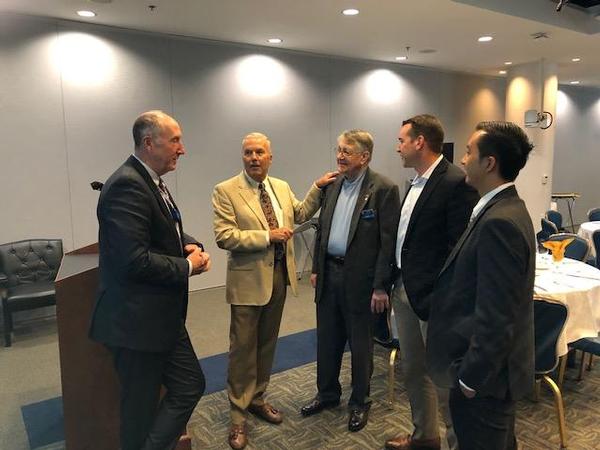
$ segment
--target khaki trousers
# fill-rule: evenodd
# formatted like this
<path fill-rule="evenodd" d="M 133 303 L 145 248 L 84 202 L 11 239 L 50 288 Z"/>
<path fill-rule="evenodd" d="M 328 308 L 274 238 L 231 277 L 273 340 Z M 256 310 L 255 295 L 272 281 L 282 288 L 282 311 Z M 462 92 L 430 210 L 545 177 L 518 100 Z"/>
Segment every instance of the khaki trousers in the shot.
<path fill-rule="evenodd" d="M 416 439 L 430 439 L 439 437 L 438 410 L 438 405 L 446 425 L 446 437 L 449 449 L 454 450 L 458 448 L 455 434 L 452 425 L 448 402 L 449 390 L 437 388 L 427 374 L 426 363 L 425 343 L 427 331 L 427 323 L 420 320 L 413 311 L 400 276 L 395 283 L 392 295 L 392 301 L 398 332 L 400 351 L 402 357 L 401 364 L 410 405 L 414 430 L 412 436 Z"/>
<path fill-rule="evenodd" d="M 260 306 L 231 305 L 230 341 L 228 375 L 227 386 L 231 410 L 231 423 L 238 425 L 243 423 L 246 419 L 249 404 L 261 405 L 265 403 L 264 396 L 270 377 L 286 294 L 287 269 L 284 262 L 276 262 L 274 267 L 272 296 L 266 305 Z"/>

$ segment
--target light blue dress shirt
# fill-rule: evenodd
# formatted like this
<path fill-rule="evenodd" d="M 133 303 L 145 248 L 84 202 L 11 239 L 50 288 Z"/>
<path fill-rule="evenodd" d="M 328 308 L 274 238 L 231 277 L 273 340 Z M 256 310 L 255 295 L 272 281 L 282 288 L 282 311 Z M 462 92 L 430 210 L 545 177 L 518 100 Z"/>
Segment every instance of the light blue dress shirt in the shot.
<path fill-rule="evenodd" d="M 366 171 L 366 169 L 353 180 L 345 179 L 342 184 L 333 215 L 327 249 L 327 253 L 333 256 L 344 257 L 346 252 L 349 231 L 352 217 Z"/>

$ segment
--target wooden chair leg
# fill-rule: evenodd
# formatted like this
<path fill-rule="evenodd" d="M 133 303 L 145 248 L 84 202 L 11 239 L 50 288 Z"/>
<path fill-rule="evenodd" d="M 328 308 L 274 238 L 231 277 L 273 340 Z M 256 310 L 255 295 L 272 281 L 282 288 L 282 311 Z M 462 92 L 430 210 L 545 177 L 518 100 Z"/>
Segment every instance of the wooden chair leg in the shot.
<path fill-rule="evenodd" d="M 567 435 L 565 419 L 564 410 L 564 406 L 562 396 L 560 389 L 554 381 L 547 375 L 543 375 L 542 378 L 551 389 L 554 395 L 555 403 L 557 414 L 559 428 L 559 432 L 561 449 L 562 450 L 567 448 Z"/>
<path fill-rule="evenodd" d="M 538 402 L 540 397 L 541 383 L 541 378 L 536 378 L 535 381 L 533 393 L 533 400 L 534 402 Z"/>
<path fill-rule="evenodd" d="M 590 353 L 588 366 L 587 369 L 589 371 L 591 371 L 593 367 L 593 362 L 594 354 Z"/>
<path fill-rule="evenodd" d="M 582 351 L 581 352 L 581 359 L 580 363 L 579 372 L 577 380 L 580 381 L 583 379 L 583 375 L 585 363 L 585 359 L 586 353 Z"/>
<path fill-rule="evenodd" d="M 394 399 L 394 394 L 395 372 L 395 362 L 397 354 L 398 348 L 393 348 L 390 353 L 389 363 L 388 370 L 388 402 L 390 406 L 393 405 Z"/>
<path fill-rule="evenodd" d="M 563 383 L 565 375 L 567 360 L 567 355 L 564 355 L 559 358 L 559 361 L 558 383 L 559 388 L 562 388 Z"/>

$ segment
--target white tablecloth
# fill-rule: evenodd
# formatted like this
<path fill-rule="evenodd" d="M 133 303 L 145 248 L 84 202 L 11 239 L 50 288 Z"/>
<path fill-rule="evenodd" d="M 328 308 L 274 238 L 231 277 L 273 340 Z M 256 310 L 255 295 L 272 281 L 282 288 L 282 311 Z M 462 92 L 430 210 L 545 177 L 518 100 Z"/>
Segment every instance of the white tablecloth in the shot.
<path fill-rule="evenodd" d="M 536 263 L 536 274 L 534 291 L 536 295 L 563 303 L 568 307 L 569 314 L 565 328 L 559 342 L 558 354 L 563 355 L 567 353 L 567 343 L 573 342 L 583 337 L 597 336 L 600 329 L 600 270 L 582 262 L 566 258 L 557 267 L 553 267 L 552 257 L 547 254 L 537 256 Z"/>
<path fill-rule="evenodd" d="M 590 245 L 590 256 L 596 257 L 596 254 L 593 242 L 592 237 L 594 231 L 600 230 L 600 221 L 594 221 L 590 222 L 585 222 L 581 224 L 577 234 L 588 241 Z"/>

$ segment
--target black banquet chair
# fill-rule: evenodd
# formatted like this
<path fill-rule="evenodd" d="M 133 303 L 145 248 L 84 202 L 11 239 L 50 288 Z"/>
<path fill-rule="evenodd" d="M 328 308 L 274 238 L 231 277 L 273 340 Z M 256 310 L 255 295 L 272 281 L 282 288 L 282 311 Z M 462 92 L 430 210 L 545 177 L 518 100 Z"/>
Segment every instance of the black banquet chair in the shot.
<path fill-rule="evenodd" d="M 546 216 L 547 220 L 551 221 L 556 227 L 558 231 L 563 231 L 562 223 L 563 221 L 562 215 L 560 212 L 553 210 L 549 210 L 546 212 Z"/>
<path fill-rule="evenodd" d="M 557 367 L 559 363 L 559 357 L 557 353 L 557 344 L 568 316 L 568 309 L 564 304 L 540 297 L 536 297 L 534 301 L 535 358 L 536 398 L 537 399 L 542 380 L 552 390 L 556 408 L 559 428 L 560 444 L 560 450 L 567 449 L 567 442 L 565 417 L 563 401 L 561 391 L 556 382 L 549 376 Z"/>
<path fill-rule="evenodd" d="M 11 346 L 11 336 L 13 329 L 13 313 L 52 305 L 56 303 L 54 283 L 63 255 L 62 239 L 31 239 L 0 245 L 0 293 L 4 323 L 4 340 L 6 348 Z"/>
<path fill-rule="evenodd" d="M 588 210 L 587 214 L 588 216 L 588 220 L 591 221 L 600 221 L 600 208 L 593 208 L 589 210 Z"/>
<path fill-rule="evenodd" d="M 399 342 L 397 338 L 393 336 L 391 318 L 391 308 L 389 308 L 382 313 L 375 314 L 373 317 L 374 333 L 374 342 L 383 347 L 390 350 L 388 365 L 388 403 L 393 405 L 394 397 L 395 373 L 395 364 L 398 353 L 400 349 Z"/>
<path fill-rule="evenodd" d="M 536 236 L 537 237 L 537 241 L 540 245 L 547 240 L 548 240 L 551 235 L 560 233 L 555 224 L 551 221 L 545 218 L 541 218 L 541 231 L 538 232 Z"/>

